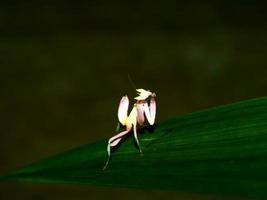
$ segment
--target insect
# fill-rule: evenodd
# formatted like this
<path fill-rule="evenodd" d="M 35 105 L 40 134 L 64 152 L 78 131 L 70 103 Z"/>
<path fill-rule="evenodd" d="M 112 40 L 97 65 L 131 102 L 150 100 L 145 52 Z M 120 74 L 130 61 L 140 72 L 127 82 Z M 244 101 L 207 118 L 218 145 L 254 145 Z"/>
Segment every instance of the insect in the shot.
<path fill-rule="evenodd" d="M 119 104 L 118 113 L 118 117 L 120 124 L 126 128 L 127 129 L 123 131 L 114 136 L 109 139 L 107 147 L 108 159 L 103 169 L 107 169 L 106 168 L 110 160 L 111 154 L 111 148 L 116 146 L 126 134 L 128 134 L 133 128 L 134 138 L 136 143 L 138 147 L 140 153 L 142 154 L 142 149 L 141 149 L 137 134 L 137 125 L 143 125 L 145 121 L 145 117 L 146 118 L 149 124 L 152 125 L 154 124 L 156 115 L 156 102 L 155 100 L 156 94 L 148 90 L 140 89 L 136 89 L 138 96 L 134 98 L 136 101 L 129 115 L 128 114 L 129 100 L 127 95 L 123 96 Z M 149 100 L 149 105 L 148 103 Z"/>

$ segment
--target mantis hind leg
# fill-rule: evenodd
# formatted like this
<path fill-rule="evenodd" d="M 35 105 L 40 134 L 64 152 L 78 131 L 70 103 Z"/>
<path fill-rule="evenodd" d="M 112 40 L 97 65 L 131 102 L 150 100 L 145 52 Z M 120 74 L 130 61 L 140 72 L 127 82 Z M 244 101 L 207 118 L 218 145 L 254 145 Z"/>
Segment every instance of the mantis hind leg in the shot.
<path fill-rule="evenodd" d="M 113 147 L 117 145 L 119 143 L 123 136 L 127 134 L 130 130 L 128 127 L 126 130 L 121 132 L 113 137 L 109 139 L 107 147 L 108 158 L 103 168 L 104 171 L 107 167 L 110 161 L 111 157 L 111 147 Z"/>
<path fill-rule="evenodd" d="M 106 169 L 109 163 L 111 158 L 110 150 L 110 146 L 109 143 L 107 147 L 108 157 L 104 166 L 103 169 L 104 171 Z"/>
<path fill-rule="evenodd" d="M 134 137 L 139 150 L 140 154 L 143 155 L 143 151 L 142 150 L 138 139 L 137 132 L 136 124 L 133 125 Z"/>

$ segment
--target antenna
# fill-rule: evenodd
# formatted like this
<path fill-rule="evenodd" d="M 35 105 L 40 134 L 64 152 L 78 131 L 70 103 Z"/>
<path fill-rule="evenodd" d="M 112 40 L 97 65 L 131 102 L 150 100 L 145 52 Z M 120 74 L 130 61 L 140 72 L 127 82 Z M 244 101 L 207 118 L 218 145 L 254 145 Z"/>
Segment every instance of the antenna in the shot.
<path fill-rule="evenodd" d="M 134 90 L 135 91 L 137 89 L 132 79 L 131 78 L 130 74 L 128 72 L 128 79 L 130 83 Z"/>

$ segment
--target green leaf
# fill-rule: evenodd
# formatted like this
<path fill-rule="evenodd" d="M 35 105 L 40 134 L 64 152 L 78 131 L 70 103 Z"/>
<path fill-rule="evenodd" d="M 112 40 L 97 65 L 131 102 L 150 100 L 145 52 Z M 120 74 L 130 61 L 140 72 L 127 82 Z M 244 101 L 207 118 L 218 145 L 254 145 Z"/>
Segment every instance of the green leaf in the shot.
<path fill-rule="evenodd" d="M 265 97 L 241 102 L 180 116 L 159 124 L 153 130 L 146 128 L 139 130 L 139 137 L 144 154 L 140 155 L 133 142 L 132 136 L 124 140 L 118 149 L 113 152 L 111 162 L 106 170 L 102 170 L 107 158 L 106 151 L 107 140 L 83 146 L 35 163 L 12 172 L 2 178 L 2 180 L 17 180 L 52 183 L 82 184 L 108 186 L 119 186 L 135 188 L 151 188 L 212 194 L 259 198 L 267 198 L 267 98 Z"/>

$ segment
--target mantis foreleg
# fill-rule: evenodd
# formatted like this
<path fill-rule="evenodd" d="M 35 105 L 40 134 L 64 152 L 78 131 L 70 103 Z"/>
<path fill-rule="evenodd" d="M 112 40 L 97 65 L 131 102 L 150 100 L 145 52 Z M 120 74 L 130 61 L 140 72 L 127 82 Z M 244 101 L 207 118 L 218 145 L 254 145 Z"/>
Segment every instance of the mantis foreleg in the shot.
<path fill-rule="evenodd" d="M 153 96 L 150 101 L 150 105 L 148 107 L 148 103 L 146 101 L 143 106 L 146 117 L 150 125 L 153 125 L 155 121 L 156 111 L 156 102 Z"/>

